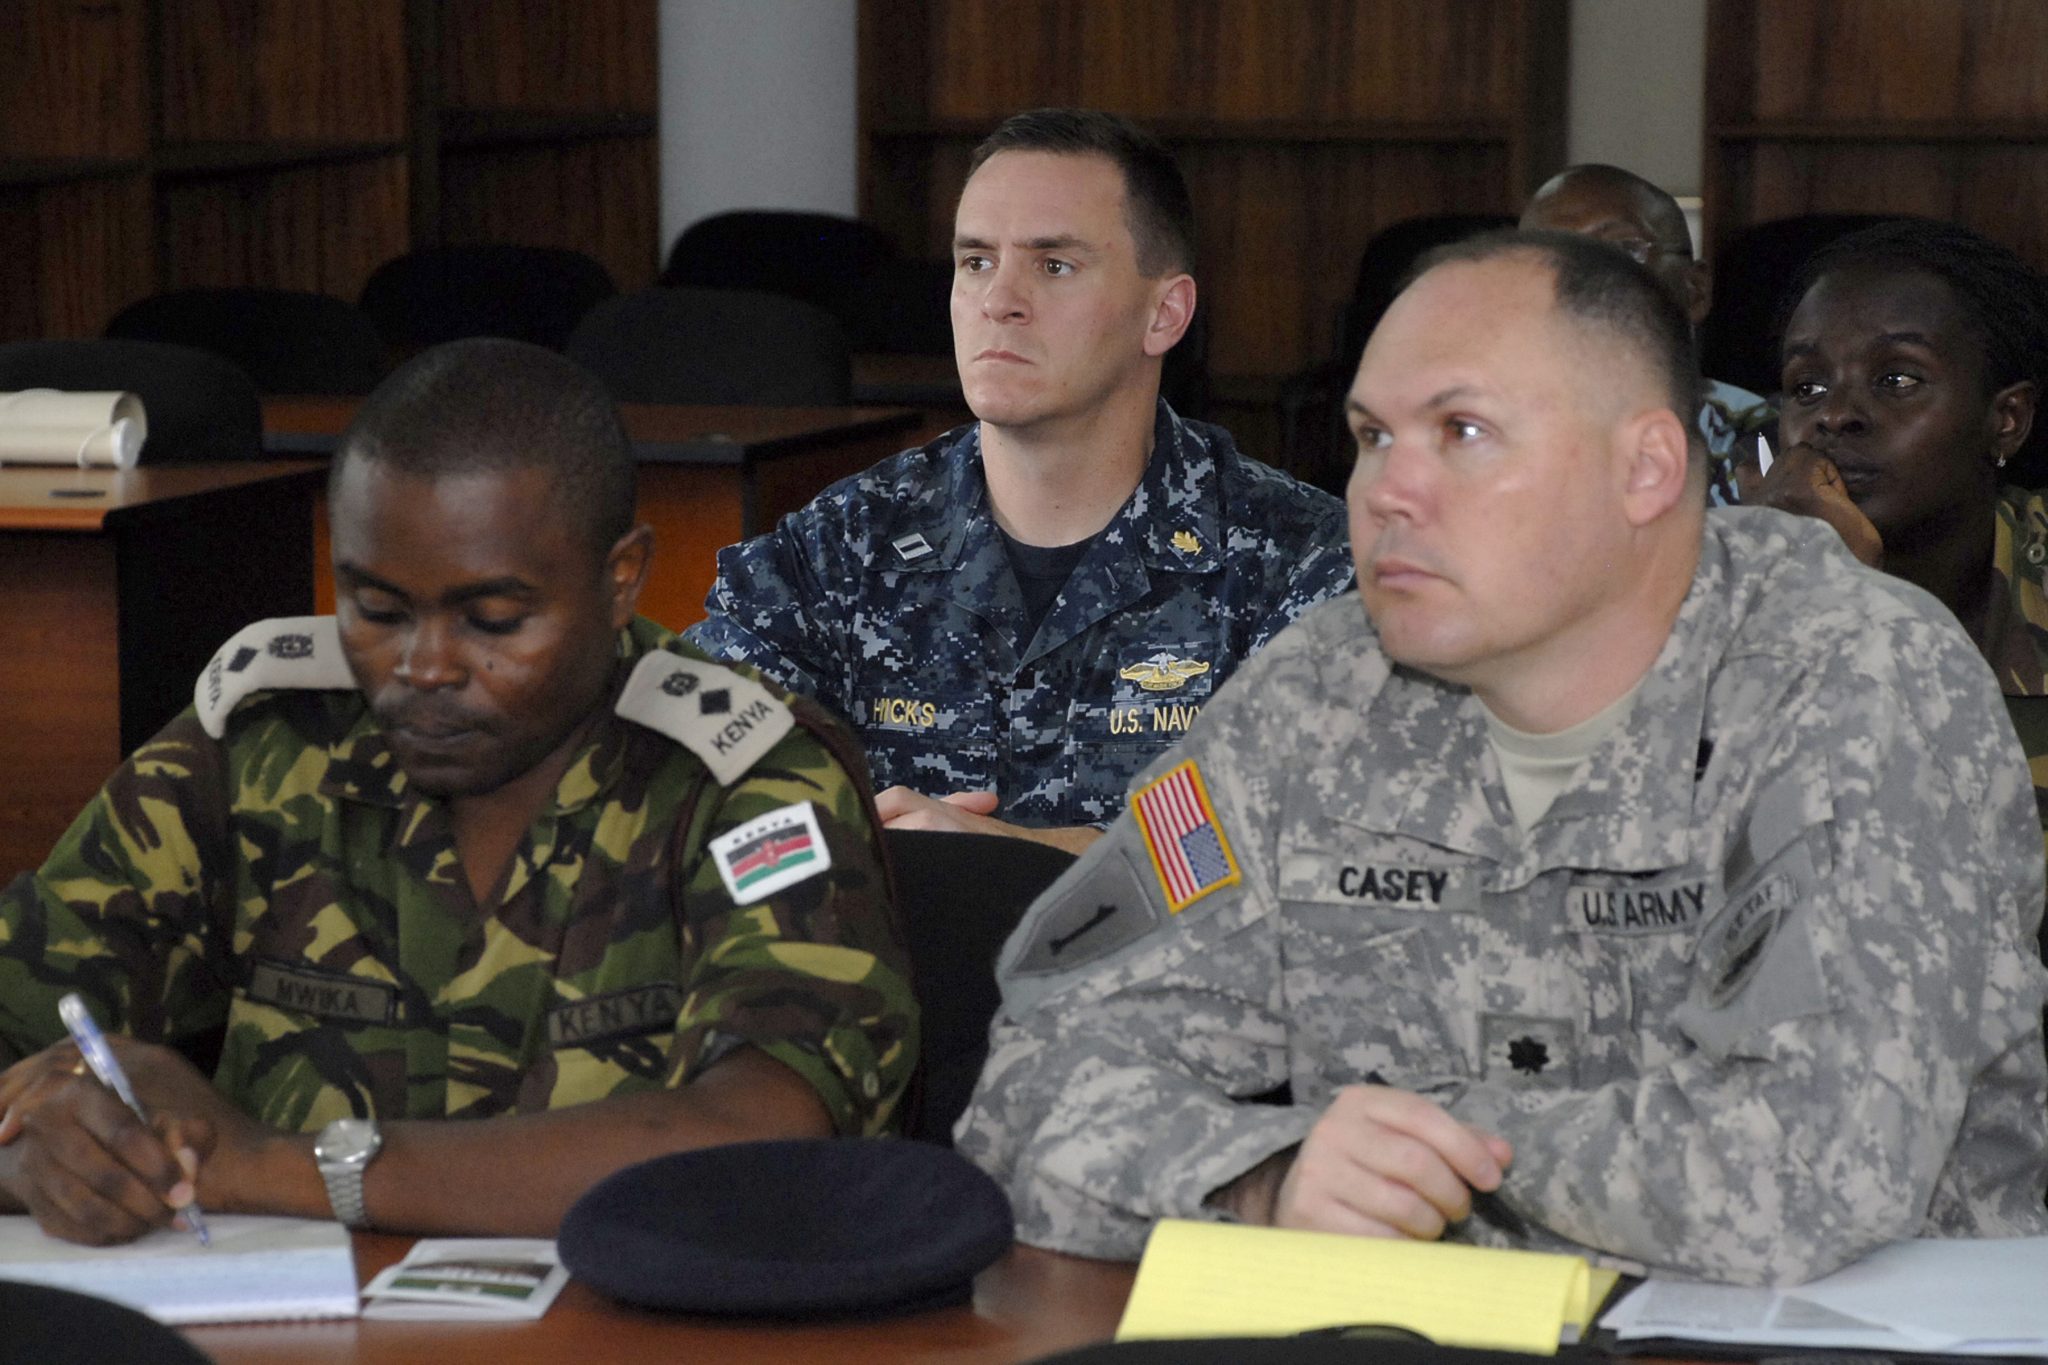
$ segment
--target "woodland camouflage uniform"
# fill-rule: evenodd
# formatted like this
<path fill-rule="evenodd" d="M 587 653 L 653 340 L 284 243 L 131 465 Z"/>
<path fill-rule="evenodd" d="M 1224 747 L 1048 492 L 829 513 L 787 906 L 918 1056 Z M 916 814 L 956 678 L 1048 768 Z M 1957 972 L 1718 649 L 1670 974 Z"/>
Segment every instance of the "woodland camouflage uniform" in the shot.
<path fill-rule="evenodd" d="M 622 633 L 614 685 L 601 716 L 519 849 L 497 908 L 478 907 L 458 861 L 446 805 L 411 788 L 355 689 L 258 691 L 224 716 L 218 743 L 190 708 L 121 767 L 41 867 L 0 894 L 0 1063 L 63 1037 L 55 1004 L 64 991 L 80 991 L 110 1031 L 183 1044 L 226 1026 L 215 1082 L 255 1119 L 286 1130 L 314 1131 L 335 1117 L 442 1118 L 538 1111 L 687 1082 L 734 1047 L 749 1043 L 792 1068 L 815 1088 L 842 1134 L 884 1129 L 916 1062 L 916 1014 L 857 745 L 813 703 L 789 701 L 795 724 L 737 779 L 723 785 L 690 747 L 613 711 L 630 674 L 654 650 L 691 663 L 675 704 L 767 715 L 782 704 L 643 618 Z M 738 905 L 706 845 L 759 817 L 808 802 L 830 869 Z M 249 653 L 223 650 L 210 679 Z"/>

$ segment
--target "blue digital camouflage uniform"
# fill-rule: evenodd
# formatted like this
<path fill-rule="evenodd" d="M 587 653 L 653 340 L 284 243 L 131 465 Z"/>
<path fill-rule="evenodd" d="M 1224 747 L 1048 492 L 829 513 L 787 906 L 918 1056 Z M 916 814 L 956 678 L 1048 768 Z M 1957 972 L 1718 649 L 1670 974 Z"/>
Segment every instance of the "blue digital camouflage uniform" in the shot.
<path fill-rule="evenodd" d="M 1708 500 L 1712 506 L 1739 505 L 1740 499 L 1733 472 L 1734 464 L 1752 451 L 1757 434 L 1776 419 L 1768 400 L 1737 386 L 1712 379 L 1706 380 L 1696 424 L 1705 442 L 1709 458 Z"/>
<path fill-rule="evenodd" d="M 519 848 L 496 909 L 480 909 L 459 863 L 445 803 L 411 788 L 349 679 L 330 617 L 251 626 L 218 654 L 190 708 L 120 768 L 39 869 L 0 893 L 0 1064 L 62 1038 L 57 998 L 79 990 L 106 1025 L 146 1040 L 184 1042 L 226 1025 L 215 1083 L 252 1116 L 283 1130 L 313 1131 L 335 1117 L 454 1118 L 538 1111 L 687 1082 L 736 1046 L 751 1043 L 812 1084 L 842 1133 L 883 1129 L 916 1061 L 916 1019 L 856 744 L 809 701 L 784 702 L 738 670 L 708 662 L 644 619 L 622 634 L 612 699 Z M 252 664 L 276 674 L 235 704 Z"/>
<path fill-rule="evenodd" d="M 1031 827 L 1101 823 L 1118 813 L 1128 779 L 1180 737 L 1222 680 L 1308 605 L 1342 591 L 1353 575 L 1342 503 L 1240 454 L 1221 428 L 1181 420 L 1160 402 L 1153 455 L 1138 487 L 1086 554 L 1034 635 L 1026 632 L 1023 598 L 988 504 L 975 423 L 832 486 L 773 532 L 722 551 L 706 619 L 686 634 L 710 655 L 747 661 L 792 690 L 813 696 L 850 719 L 865 742 L 877 788 L 901 784 L 931 795 L 991 788 L 1000 795 L 999 817 Z"/>
<path fill-rule="evenodd" d="M 1134 1257 L 1157 1217 L 1218 1218 L 1210 1194 L 1304 1137 L 1337 1088 L 1378 1075 L 1513 1143 L 1501 1201 L 1528 1226 L 1520 1239 L 1475 1216 L 1451 1231 L 1465 1241 L 1599 1250 L 1667 1273 L 1740 1282 L 1805 1280 L 1894 1238 L 2048 1233 L 2048 1070 L 2040 1030 L 2048 976 L 2033 952 L 2044 869 L 2023 760 L 1983 663 L 1946 610 L 1921 591 L 1856 564 L 1827 525 L 1763 509 L 1712 514 L 1691 590 L 1630 711 L 1528 832 L 1515 825 L 1477 702 L 1465 690 L 1388 662 L 1356 597 L 1319 606 L 1251 663 L 1132 797 L 1132 807 L 1028 913 L 998 963 L 1004 996 L 979 1089 L 958 1130 L 959 1148 L 1006 1183 L 1024 1241 L 1091 1255 Z M 1239 1103 L 1287 1083 L 1291 1105 Z"/>

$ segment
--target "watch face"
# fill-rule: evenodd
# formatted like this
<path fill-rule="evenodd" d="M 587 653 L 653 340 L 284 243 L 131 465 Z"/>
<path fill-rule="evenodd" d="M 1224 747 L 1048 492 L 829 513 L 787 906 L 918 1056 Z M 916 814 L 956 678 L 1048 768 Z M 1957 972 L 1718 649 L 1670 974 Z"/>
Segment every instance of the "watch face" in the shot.
<path fill-rule="evenodd" d="M 316 1160 L 323 1162 L 344 1162 L 363 1159 L 374 1153 L 380 1142 L 378 1130 L 372 1121 L 356 1118 L 346 1118 L 332 1122 L 324 1128 L 316 1142 L 315 1151 Z"/>

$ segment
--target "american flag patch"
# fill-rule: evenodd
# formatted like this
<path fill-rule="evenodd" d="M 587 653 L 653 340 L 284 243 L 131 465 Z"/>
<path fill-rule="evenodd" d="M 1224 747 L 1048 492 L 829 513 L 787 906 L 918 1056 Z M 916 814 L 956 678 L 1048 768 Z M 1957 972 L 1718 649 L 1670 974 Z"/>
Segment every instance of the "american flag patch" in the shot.
<path fill-rule="evenodd" d="M 1181 763 L 1139 791 L 1131 801 L 1139 826 L 1172 912 L 1176 913 L 1209 892 L 1240 881 L 1240 871 L 1212 808 L 1194 761 Z"/>

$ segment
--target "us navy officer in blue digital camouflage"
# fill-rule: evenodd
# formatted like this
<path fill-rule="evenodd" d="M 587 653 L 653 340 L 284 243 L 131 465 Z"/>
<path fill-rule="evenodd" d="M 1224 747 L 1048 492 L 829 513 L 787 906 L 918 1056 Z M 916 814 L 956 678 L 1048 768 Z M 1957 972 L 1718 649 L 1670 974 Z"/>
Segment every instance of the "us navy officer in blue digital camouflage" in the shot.
<path fill-rule="evenodd" d="M 1341 503 L 1240 454 L 1224 430 L 1178 417 L 1158 395 L 1162 358 L 1184 335 L 1195 310 L 1192 213 L 1185 184 L 1166 149 L 1123 119 L 1087 111 L 1043 110 L 1012 117 L 976 150 L 956 215 L 952 322 L 963 393 L 979 420 L 834 486 L 771 533 L 722 552 L 706 620 L 688 638 L 714 654 L 743 661 L 841 711 L 863 735 L 888 824 L 1011 832 L 1079 848 L 1122 809 L 1127 780 L 1178 739 L 1232 670 L 1309 605 L 1343 591 L 1351 579 Z"/>

